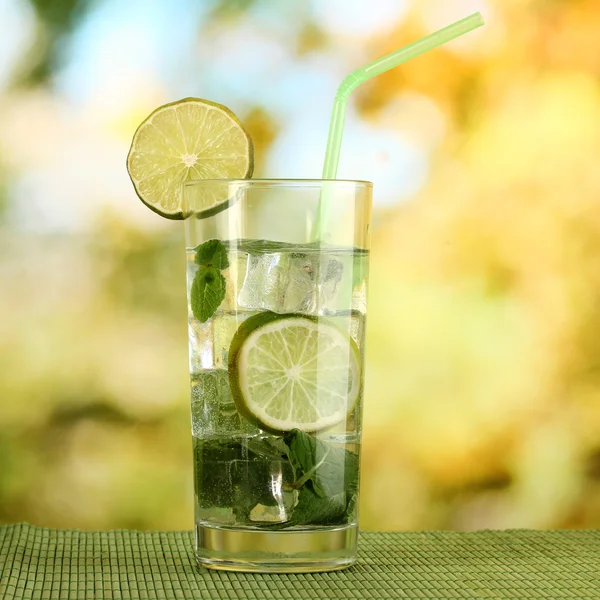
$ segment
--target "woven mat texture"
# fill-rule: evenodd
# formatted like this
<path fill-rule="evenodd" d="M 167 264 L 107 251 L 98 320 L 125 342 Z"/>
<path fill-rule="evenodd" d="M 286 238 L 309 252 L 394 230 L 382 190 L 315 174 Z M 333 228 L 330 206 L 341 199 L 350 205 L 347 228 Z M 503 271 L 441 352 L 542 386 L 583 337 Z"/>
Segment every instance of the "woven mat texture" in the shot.
<path fill-rule="evenodd" d="M 467 533 L 441 532 L 362 532 L 360 539 L 359 563 L 349 570 L 329 573 L 298 575 L 237 574 L 206 570 L 196 566 L 192 552 L 193 537 L 191 532 L 153 532 L 119 531 L 89 532 L 48 529 L 20 524 L 0 527 L 0 600 L 27 599 L 216 599 L 370 599 L 377 600 L 403 598 L 452 599 L 553 599 L 600 600 L 600 531 L 502 531 Z"/>

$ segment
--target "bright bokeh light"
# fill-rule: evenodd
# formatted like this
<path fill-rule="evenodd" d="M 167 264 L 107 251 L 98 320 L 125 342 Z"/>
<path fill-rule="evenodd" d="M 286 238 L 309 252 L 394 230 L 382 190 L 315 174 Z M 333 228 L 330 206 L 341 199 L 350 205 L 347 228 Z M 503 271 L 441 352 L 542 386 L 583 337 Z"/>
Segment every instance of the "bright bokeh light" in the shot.
<path fill-rule="evenodd" d="M 435 102 L 427 96 L 411 92 L 406 92 L 399 95 L 384 108 L 380 112 L 374 122 L 379 129 L 400 133 L 416 144 L 430 151 L 435 151 L 444 140 L 448 127 L 447 117 Z"/>
<path fill-rule="evenodd" d="M 146 90 L 148 81 L 159 81 L 166 88 L 176 80 L 180 68 L 195 66 L 187 61 L 192 54 L 197 31 L 210 7 L 211 2 L 195 2 L 191 0 L 179 0 L 173 3 L 149 3 L 139 0 L 123 3 L 116 0 L 106 0 L 96 4 L 84 18 L 68 43 L 65 52 L 65 61 L 58 75 L 59 89 L 76 102 L 91 103 L 99 96 L 115 110 L 139 102 L 140 90 Z"/>
<path fill-rule="evenodd" d="M 26 0 L 0 0 L 0 9 L 2 32 L 0 39 L 0 90 L 6 86 L 14 70 L 25 57 L 31 46 L 34 39 L 35 29 L 35 17 Z"/>
<path fill-rule="evenodd" d="M 358 38 L 365 38 L 375 35 L 385 35 L 396 27 L 409 10 L 411 3 L 407 0 L 378 0 L 377 4 L 370 2 L 349 2 L 345 0 L 311 0 L 311 5 L 314 15 L 315 21 L 332 35 L 337 35 Z"/>
<path fill-rule="evenodd" d="M 270 106 L 278 94 L 282 93 L 280 82 L 285 75 L 294 54 L 290 41 L 277 36 L 270 36 L 265 28 L 253 21 L 241 21 L 233 24 L 227 23 L 212 28 L 199 38 L 194 50 L 201 63 L 197 65 L 198 73 L 198 93 L 204 98 L 210 93 L 218 95 L 222 102 L 238 102 L 238 104 Z"/>

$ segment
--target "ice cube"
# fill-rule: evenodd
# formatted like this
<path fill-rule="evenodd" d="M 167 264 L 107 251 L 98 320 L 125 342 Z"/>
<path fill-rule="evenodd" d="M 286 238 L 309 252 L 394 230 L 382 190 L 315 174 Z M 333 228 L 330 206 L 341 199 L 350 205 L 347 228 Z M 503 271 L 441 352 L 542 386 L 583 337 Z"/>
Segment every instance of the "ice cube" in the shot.
<path fill-rule="evenodd" d="M 213 345 L 212 349 L 215 368 L 220 369 L 228 369 L 228 359 L 229 351 L 232 339 L 241 323 L 249 316 L 247 313 L 221 313 L 215 318 L 214 323 Z"/>
<path fill-rule="evenodd" d="M 341 252 L 337 254 L 322 254 L 319 294 L 319 314 L 334 314 L 351 309 L 366 313 L 366 282 L 368 263 L 368 254 L 361 252 Z"/>
<path fill-rule="evenodd" d="M 255 310 L 268 310 L 278 313 L 292 313 L 318 314 L 334 310 L 339 303 L 338 298 L 344 279 L 352 276 L 351 269 L 347 272 L 346 266 L 342 256 L 313 252 L 282 252 L 248 255 L 245 277 L 238 298 L 239 305 L 245 308 Z M 345 308 L 349 307 L 350 298 L 346 298 Z"/>
<path fill-rule="evenodd" d="M 280 300 L 280 308 L 278 312 L 287 313 L 291 312 L 310 313 L 314 312 L 316 308 L 319 277 L 319 265 L 318 256 L 301 253 L 290 253 L 282 255 L 282 265 L 279 294 Z"/>
<path fill-rule="evenodd" d="M 192 430 L 193 436 L 200 437 L 209 435 L 252 434 L 259 433 L 259 429 L 242 417 L 238 411 L 230 389 L 228 372 L 224 370 L 211 370 L 192 375 L 191 382 L 191 398 Z"/>
<path fill-rule="evenodd" d="M 202 324 L 192 316 L 189 320 L 188 330 L 189 342 L 190 373 L 195 374 L 210 369 L 227 369 L 229 349 L 233 337 L 239 326 L 249 315 L 244 313 L 220 312 L 208 322 Z"/>
<path fill-rule="evenodd" d="M 228 253 L 229 265 L 228 269 L 224 270 L 223 274 L 226 280 L 226 294 L 224 299 L 218 310 L 225 312 L 236 310 L 237 306 L 237 295 L 242 286 L 245 277 L 248 259 L 248 255 L 244 252 L 238 251 Z"/>
<path fill-rule="evenodd" d="M 351 273 L 343 261 L 344 257 L 340 256 L 333 257 L 326 254 L 321 256 L 319 263 L 317 299 L 318 309 L 320 313 L 334 312 L 339 306 L 342 310 L 348 308 L 347 299 L 345 305 L 344 300 L 345 295 L 341 294 L 345 280 L 351 277 Z"/>
<path fill-rule="evenodd" d="M 190 373 L 194 374 L 206 369 L 210 369 L 214 367 L 213 347 L 213 326 L 212 322 L 201 323 L 198 319 L 190 316 L 188 323 L 189 355 L 190 369 Z"/>
<path fill-rule="evenodd" d="M 247 266 L 243 283 L 238 296 L 238 302 L 240 306 L 253 310 L 270 310 L 276 312 L 286 312 L 284 306 L 289 257 L 289 253 L 262 253 L 257 255 L 247 254 Z M 310 288 L 310 281 L 304 286 Z M 307 278 L 305 277 L 298 280 L 300 281 Z"/>
<path fill-rule="evenodd" d="M 271 460 L 263 455 L 258 454 L 247 460 L 232 461 L 231 468 L 231 479 L 233 483 L 234 497 L 234 505 L 238 510 L 239 516 L 252 522 L 261 522 L 282 523 L 290 520 L 292 511 L 297 501 L 297 491 L 290 486 L 295 480 L 292 466 L 287 460 L 281 459 Z"/>
<path fill-rule="evenodd" d="M 203 435 L 214 431 L 217 419 L 217 409 L 219 403 L 216 378 L 214 372 L 206 372 L 191 376 L 191 402 L 192 432 L 194 436 L 199 437 Z"/>

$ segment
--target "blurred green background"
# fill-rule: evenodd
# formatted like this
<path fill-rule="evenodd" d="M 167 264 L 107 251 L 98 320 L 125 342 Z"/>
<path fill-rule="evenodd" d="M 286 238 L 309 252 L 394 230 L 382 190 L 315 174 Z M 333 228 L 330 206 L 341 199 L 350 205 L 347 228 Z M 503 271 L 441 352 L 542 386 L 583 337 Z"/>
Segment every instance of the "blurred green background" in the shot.
<path fill-rule="evenodd" d="M 373 180 L 375 195 L 362 478 L 361 519 L 365 529 L 587 528 L 600 526 L 600 13 L 599 0 L 296 0 L 0 0 L 0 522 L 26 521 L 49 526 L 91 528 L 191 528 L 192 483 L 182 225 L 161 219 L 138 202 L 125 171 L 125 158 L 134 128 L 157 105 L 186 96 L 200 96 L 229 105 L 249 128 L 257 149 L 257 177 L 319 177 L 332 101 L 339 80 L 358 66 L 479 9 L 488 26 L 364 85 L 351 98 L 339 176 Z"/>

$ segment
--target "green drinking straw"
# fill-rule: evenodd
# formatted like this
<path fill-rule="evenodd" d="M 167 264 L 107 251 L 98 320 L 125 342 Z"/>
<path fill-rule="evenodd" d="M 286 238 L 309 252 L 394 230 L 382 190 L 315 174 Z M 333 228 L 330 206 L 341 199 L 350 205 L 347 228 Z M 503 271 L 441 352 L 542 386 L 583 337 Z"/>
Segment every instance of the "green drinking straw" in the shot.
<path fill-rule="evenodd" d="M 366 81 L 426 52 L 465 34 L 483 25 L 484 21 L 482 15 L 477 12 L 428 36 L 384 56 L 358 69 L 346 77 L 340 85 L 336 94 L 331 118 L 322 177 L 322 179 L 336 179 L 347 104 L 349 96 L 354 89 Z M 322 239 L 322 224 L 326 222 L 326 218 L 329 212 L 330 204 L 327 198 L 327 186 L 325 186 L 319 203 L 318 216 L 315 226 L 316 239 Z"/>

